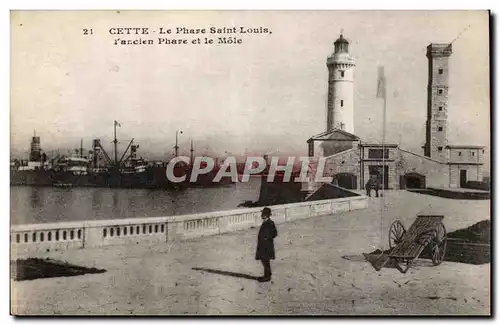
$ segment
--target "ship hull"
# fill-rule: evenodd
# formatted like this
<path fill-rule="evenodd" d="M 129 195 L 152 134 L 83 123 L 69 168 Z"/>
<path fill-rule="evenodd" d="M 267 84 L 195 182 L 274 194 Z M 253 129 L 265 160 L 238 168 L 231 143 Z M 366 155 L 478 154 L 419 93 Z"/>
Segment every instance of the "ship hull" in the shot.
<path fill-rule="evenodd" d="M 12 171 L 11 169 L 10 176 L 10 181 L 11 185 L 37 186 L 51 186 L 53 181 L 52 180 L 52 172 L 44 170 L 22 171 Z"/>
<path fill-rule="evenodd" d="M 171 182 L 166 178 L 166 167 L 151 167 L 142 172 L 130 173 L 123 173 L 116 171 L 80 174 L 68 171 L 39 170 L 29 171 L 23 171 L 11 170 L 10 175 L 11 186 L 45 186 L 68 187 L 95 187 L 118 188 L 153 189 L 180 189 L 190 187 L 211 187 L 229 185 L 233 183 L 230 177 L 224 177 L 218 182 L 213 181 L 217 173 L 215 172 L 199 175 L 194 183 L 190 181 L 190 171 L 177 169 L 173 171 L 175 176 L 186 176 L 185 181 L 178 183 Z"/>

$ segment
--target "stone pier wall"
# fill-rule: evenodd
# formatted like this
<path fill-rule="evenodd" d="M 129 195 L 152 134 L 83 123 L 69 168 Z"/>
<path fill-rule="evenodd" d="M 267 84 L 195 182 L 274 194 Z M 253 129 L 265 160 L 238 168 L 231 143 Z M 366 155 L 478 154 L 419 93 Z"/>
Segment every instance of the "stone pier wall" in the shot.
<path fill-rule="evenodd" d="M 79 248 L 100 247 L 110 245 L 152 244 L 156 242 L 167 242 L 226 233 L 260 226 L 261 220 L 260 212 L 262 208 L 246 208 L 242 209 L 170 217 L 117 219 L 111 220 L 21 225 L 11 227 L 10 237 L 12 257 L 29 254 L 31 252 Z M 304 202 L 271 206 L 274 222 L 278 224 L 290 221 L 334 214 L 359 209 L 367 208 L 367 197 L 362 196 Z"/>

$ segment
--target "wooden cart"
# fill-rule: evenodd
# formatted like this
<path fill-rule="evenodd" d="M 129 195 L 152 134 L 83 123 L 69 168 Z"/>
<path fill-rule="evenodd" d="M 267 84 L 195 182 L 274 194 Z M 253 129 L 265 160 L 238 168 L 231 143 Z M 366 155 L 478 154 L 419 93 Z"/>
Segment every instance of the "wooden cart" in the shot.
<path fill-rule="evenodd" d="M 370 261 L 377 270 L 380 270 L 387 262 L 392 261 L 395 267 L 402 273 L 406 273 L 411 266 L 414 260 L 419 257 L 422 252 L 426 247 L 430 246 L 431 250 L 431 258 L 434 265 L 439 265 L 444 259 L 446 251 L 447 239 L 446 229 L 442 221 L 445 216 L 429 215 L 419 215 L 407 232 L 401 221 L 397 220 L 392 223 L 389 230 L 389 245 L 390 249 L 388 254 L 383 254 L 378 258 L 376 262 Z"/>

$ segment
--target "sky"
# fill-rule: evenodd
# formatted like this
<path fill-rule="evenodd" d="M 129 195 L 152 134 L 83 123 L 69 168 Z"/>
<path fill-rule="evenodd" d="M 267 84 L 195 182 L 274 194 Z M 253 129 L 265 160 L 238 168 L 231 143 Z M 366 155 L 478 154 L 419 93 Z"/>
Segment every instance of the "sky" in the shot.
<path fill-rule="evenodd" d="M 489 161 L 490 130 L 489 47 L 489 16 L 485 11 L 186 11 L 24 11 L 12 11 L 11 19 L 11 154 L 26 155 L 34 129 L 41 140 L 44 151 L 79 147 L 82 137 L 85 149 L 90 149 L 92 138 L 100 138 L 108 154 L 112 153 L 113 121 L 118 120 L 122 126 L 117 131 L 120 153 L 133 137 L 143 156 L 158 159 L 169 159 L 173 153 L 176 130 L 182 130 L 179 140 L 181 154 L 188 152 L 190 139 L 194 141 L 196 153 L 240 155 L 270 153 L 282 155 L 307 155 L 306 139 L 325 130 L 328 74 L 326 61 L 341 30 L 350 43 L 350 51 L 356 62 L 354 86 L 354 133 L 367 142 L 380 142 L 382 138 L 382 101 L 376 98 L 377 66 L 384 66 L 387 82 L 387 142 L 398 143 L 405 149 L 420 153 L 424 145 L 428 78 L 426 48 L 429 43 L 449 43 L 470 26 L 453 44 L 453 53 L 450 59 L 450 76 L 448 138 L 450 144 L 485 145 Z M 142 27 L 154 30 L 182 27 L 206 28 L 215 27 L 267 28 L 273 33 L 236 35 L 242 39 L 242 44 L 204 45 L 114 45 L 114 39 L 157 39 L 159 35 L 111 35 L 108 29 L 120 27 Z M 192 39 L 201 35 L 162 35 L 162 37 Z M 92 29 L 92 35 L 83 35 L 83 28 Z M 200 37 L 218 38 L 209 34 Z"/>

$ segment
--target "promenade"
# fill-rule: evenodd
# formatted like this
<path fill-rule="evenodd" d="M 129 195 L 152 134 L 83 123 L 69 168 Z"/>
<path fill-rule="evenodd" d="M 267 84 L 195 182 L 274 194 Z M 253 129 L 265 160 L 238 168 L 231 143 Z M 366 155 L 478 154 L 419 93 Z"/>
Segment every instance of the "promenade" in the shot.
<path fill-rule="evenodd" d="M 275 243 L 278 258 L 272 262 L 273 282 L 260 283 L 251 278 L 262 275 L 262 265 L 254 259 L 257 228 L 233 233 L 153 245 L 126 245 L 38 253 L 29 257 L 53 258 L 81 266 L 107 269 L 106 273 L 22 281 L 11 281 L 12 313 L 23 315 L 143 315 L 216 314 L 247 315 L 295 314 L 348 315 L 441 314 L 485 315 L 490 313 L 490 264 L 474 265 L 446 262 L 435 268 L 429 260 L 418 260 L 406 275 L 387 267 L 378 272 L 362 259 L 362 253 L 371 252 L 382 245 L 386 249 L 389 225 L 396 219 L 401 219 L 408 228 L 418 214 L 445 214 L 444 222 L 449 233 L 490 217 L 489 200 L 465 201 L 446 199 L 402 191 L 387 191 L 384 199 L 370 197 L 367 209 L 296 221 L 278 225 L 278 236 Z M 380 208 L 385 200 L 385 209 Z"/>

